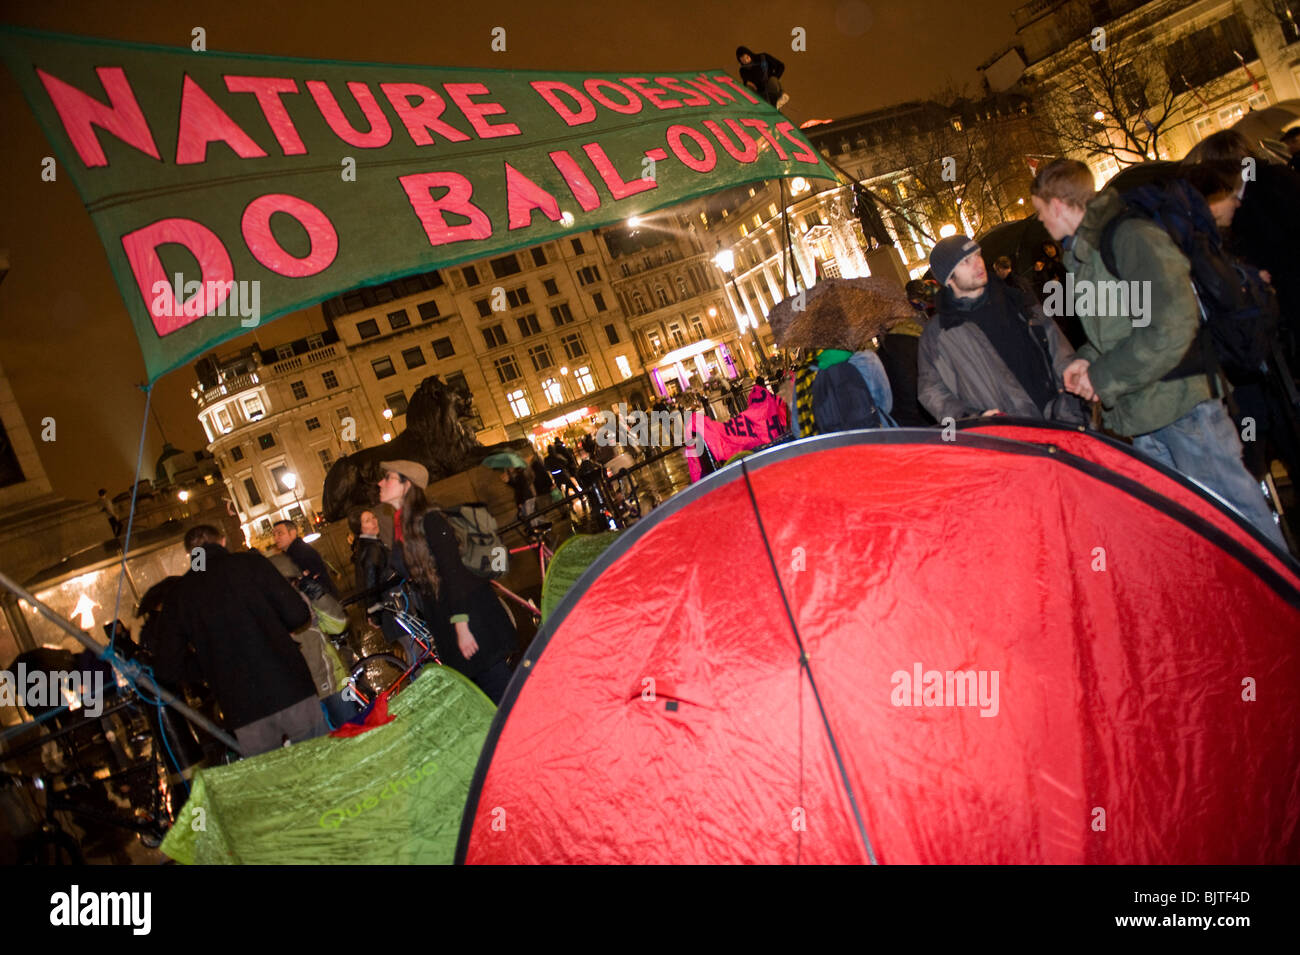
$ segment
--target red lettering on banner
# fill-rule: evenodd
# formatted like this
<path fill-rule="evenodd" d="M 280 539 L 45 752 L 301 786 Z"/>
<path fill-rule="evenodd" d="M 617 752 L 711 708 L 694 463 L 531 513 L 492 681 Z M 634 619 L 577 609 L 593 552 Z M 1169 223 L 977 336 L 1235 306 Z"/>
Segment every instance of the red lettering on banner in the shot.
<path fill-rule="evenodd" d="M 595 100 L 607 108 L 616 112 L 629 115 L 639 113 L 642 109 L 642 100 L 632 91 L 611 80 L 599 78 L 590 78 L 584 81 L 583 86 L 587 93 Z M 626 98 L 626 102 L 618 103 L 613 100 L 602 91 L 602 86 L 611 88 Z"/>
<path fill-rule="evenodd" d="M 712 78 L 719 82 L 725 83 L 737 92 L 751 103 L 758 103 L 760 102 L 744 84 L 738 82 L 735 78 L 725 75 L 719 75 Z"/>
<path fill-rule="evenodd" d="M 500 125 L 490 125 L 482 117 L 507 113 L 506 109 L 497 102 L 475 103 L 470 99 L 470 95 L 484 95 L 490 92 L 486 86 L 480 83 L 446 83 L 444 88 L 474 128 L 480 139 L 495 138 L 522 134 L 519 127 L 512 123 L 504 123 Z"/>
<path fill-rule="evenodd" d="M 549 157 L 562 175 L 574 196 L 584 211 L 590 211 L 600 206 L 600 199 L 597 190 L 575 160 L 567 151 L 558 150 L 550 153 Z"/>
<path fill-rule="evenodd" d="M 643 77 L 623 77 L 623 82 L 634 89 L 647 99 L 650 103 L 660 110 L 681 108 L 683 104 L 679 101 L 664 98 L 664 91 L 654 86 L 649 85 L 650 81 Z"/>
<path fill-rule="evenodd" d="M 614 199 L 620 200 L 647 190 L 657 188 L 657 180 L 653 179 L 648 180 L 639 177 L 629 182 L 623 181 L 600 145 L 596 143 L 588 143 L 583 146 L 584 151 L 597 170 Z"/>
<path fill-rule="evenodd" d="M 757 129 L 762 136 L 773 149 L 781 160 L 785 160 L 789 158 L 778 141 L 772 134 L 767 124 L 763 120 L 752 118 L 745 118 L 740 121 L 745 125 Z"/>
<path fill-rule="evenodd" d="M 182 95 L 179 115 L 176 160 L 177 165 L 206 163 L 208 145 L 213 142 L 224 142 L 242 159 L 264 157 L 267 153 L 246 133 L 238 125 L 188 74 L 183 77 Z"/>
<path fill-rule="evenodd" d="M 303 278 L 317 274 L 331 265 L 336 257 L 339 245 L 337 231 L 325 213 L 310 202 L 287 194 L 268 194 L 255 199 L 246 207 L 241 220 L 241 232 L 250 252 L 265 267 L 280 275 L 293 278 Z M 294 257 L 279 244 L 271 230 L 271 216 L 276 213 L 284 213 L 295 219 L 307 231 L 311 248 L 308 255 L 302 258 Z"/>
<path fill-rule="evenodd" d="M 529 83 L 535 90 L 569 126 L 582 125 L 596 120 L 596 108 L 586 96 L 568 84 L 558 81 L 539 81 Z M 579 107 L 577 112 L 558 98 L 557 93 L 562 93 L 572 98 Z"/>
<path fill-rule="evenodd" d="M 702 74 L 694 78 L 683 81 L 700 90 L 718 104 L 724 104 L 732 102 L 734 98 Z"/>
<path fill-rule="evenodd" d="M 348 82 L 347 87 L 360 107 L 370 129 L 363 133 L 354 128 L 343 112 L 326 82 L 312 79 L 305 84 L 331 129 L 339 138 L 350 145 L 360 148 L 378 148 L 387 145 L 391 139 L 391 128 L 388 120 L 366 83 L 357 81 Z"/>
<path fill-rule="evenodd" d="M 757 160 L 758 154 L 758 143 L 746 133 L 737 121 L 733 119 L 723 120 L 739 140 L 748 144 L 747 148 L 742 151 L 732 143 L 730 138 L 714 120 L 706 120 L 702 123 L 714 136 L 732 158 L 739 162 L 746 163 L 751 163 Z"/>
<path fill-rule="evenodd" d="M 254 93 L 258 104 L 284 155 L 302 155 L 307 151 L 280 97 L 285 94 L 298 94 L 297 82 L 290 78 L 261 77 L 228 75 L 224 77 L 227 90 L 233 93 Z"/>
<path fill-rule="evenodd" d="M 440 119 L 446 104 L 440 95 L 427 86 L 413 83 L 381 83 L 380 87 L 416 146 L 427 146 L 434 142 L 429 130 L 435 131 L 449 142 L 462 142 L 470 140 L 470 136 Z M 409 101 L 414 97 L 418 97 L 420 102 L 413 104 Z"/>
<path fill-rule="evenodd" d="M 678 79 L 671 77 L 655 77 L 655 82 L 664 88 L 688 97 L 681 101 L 683 106 L 695 106 L 706 105 L 710 104 L 710 99 L 699 92 L 682 85 Z"/>
<path fill-rule="evenodd" d="M 160 161 L 161 157 L 148 124 L 121 67 L 96 67 L 96 73 L 110 101 L 107 105 L 84 92 L 38 68 L 36 72 L 61 120 L 64 129 L 83 164 L 90 168 L 108 165 L 108 161 L 93 127 L 100 127 L 128 145 Z"/>
<path fill-rule="evenodd" d="M 716 165 L 716 151 L 710 141 L 699 131 L 684 125 L 676 124 L 669 127 L 667 131 L 667 141 L 674 154 L 687 166 L 697 172 L 703 173 L 711 171 Z M 705 152 L 703 158 L 696 158 L 682 143 L 683 137 L 688 137 Z"/>
<path fill-rule="evenodd" d="M 471 202 L 473 188 L 469 179 L 458 173 L 448 171 L 406 175 L 398 178 L 422 224 L 431 245 L 435 246 L 463 241 L 486 239 L 492 237 L 492 224 L 486 213 Z M 471 220 L 468 224 L 453 226 L 445 222 L 444 211 L 466 217 Z M 447 191 L 439 200 L 432 197 L 431 190 L 444 187 Z"/>
<path fill-rule="evenodd" d="M 146 303 L 156 332 L 161 337 L 180 329 L 216 309 L 230 294 L 234 277 L 232 259 L 218 235 L 197 221 L 181 218 L 167 218 L 123 235 L 121 242 L 139 290 Z M 196 258 L 200 269 L 202 290 L 182 304 L 176 302 L 172 289 L 172 276 L 167 275 L 157 251 L 159 246 L 169 243 L 180 244 Z M 201 296 L 203 300 L 196 305 L 193 301 Z"/>
<path fill-rule="evenodd" d="M 554 222 L 560 221 L 561 213 L 558 203 L 554 196 L 506 162 L 505 167 L 506 177 L 509 230 L 529 227 L 532 222 L 533 209 L 539 209 Z"/>
<path fill-rule="evenodd" d="M 793 122 L 783 122 L 776 126 L 777 132 L 781 134 L 793 145 L 798 148 L 792 152 L 792 157 L 797 160 L 815 164 L 819 162 L 819 158 L 815 152 L 809 148 L 808 144 L 802 141 L 795 135 Z"/>

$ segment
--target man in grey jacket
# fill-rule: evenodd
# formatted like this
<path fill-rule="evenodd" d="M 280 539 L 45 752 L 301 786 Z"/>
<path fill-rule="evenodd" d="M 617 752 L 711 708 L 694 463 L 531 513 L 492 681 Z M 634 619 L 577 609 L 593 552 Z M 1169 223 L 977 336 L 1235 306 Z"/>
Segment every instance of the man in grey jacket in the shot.
<path fill-rule="evenodd" d="M 1063 373 L 1075 354 L 1054 322 L 1045 316 L 1039 306 L 1025 301 L 1019 292 L 1000 281 L 990 283 L 977 242 L 962 235 L 942 239 L 931 251 L 930 264 L 935 277 L 942 287 L 936 313 L 921 335 L 918 354 L 919 401 L 937 421 L 998 414 L 1082 424 L 1088 420 L 1080 400 L 1064 391 Z"/>

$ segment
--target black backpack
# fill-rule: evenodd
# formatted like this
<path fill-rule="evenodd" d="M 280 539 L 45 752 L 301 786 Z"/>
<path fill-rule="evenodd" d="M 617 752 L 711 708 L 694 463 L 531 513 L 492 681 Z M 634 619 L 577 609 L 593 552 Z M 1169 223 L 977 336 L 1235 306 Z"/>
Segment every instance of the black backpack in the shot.
<path fill-rule="evenodd" d="M 864 378 L 850 362 L 843 361 L 819 370 L 813 379 L 812 390 L 813 413 L 816 429 L 821 434 L 857 429 L 883 427 L 882 415 L 872 396 Z"/>
<path fill-rule="evenodd" d="M 1277 337 L 1280 315 L 1275 294 L 1257 270 L 1226 252 L 1212 214 L 1202 195 L 1188 181 L 1176 178 L 1141 186 L 1121 194 L 1127 208 L 1103 227 L 1099 250 L 1106 270 L 1122 280 L 1114 258 L 1114 233 L 1122 222 L 1132 218 L 1148 218 L 1161 226 L 1189 260 L 1191 281 L 1202 313 L 1201 333 L 1176 368 L 1161 378 L 1166 381 L 1205 373 L 1213 379 L 1217 368 L 1221 368 L 1230 382 L 1239 383 L 1259 374 Z"/>

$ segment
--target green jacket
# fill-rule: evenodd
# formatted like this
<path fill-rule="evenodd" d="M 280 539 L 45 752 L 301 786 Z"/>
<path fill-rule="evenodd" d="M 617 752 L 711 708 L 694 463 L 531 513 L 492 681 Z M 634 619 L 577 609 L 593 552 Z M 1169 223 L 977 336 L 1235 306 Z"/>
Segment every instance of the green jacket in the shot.
<path fill-rule="evenodd" d="M 1114 282 L 1116 278 L 1149 283 L 1142 298 L 1147 310 L 1145 317 L 1084 314 L 1098 309 L 1076 309 L 1089 342 L 1076 353 L 1090 362 L 1089 378 L 1101 401 L 1105 426 L 1120 435 L 1131 436 L 1143 435 L 1173 423 L 1211 395 L 1205 375 L 1198 375 L 1166 382 L 1159 379 L 1177 366 L 1196 336 L 1199 325 L 1199 311 L 1190 278 L 1190 264 L 1165 231 L 1157 223 L 1136 217 L 1122 224 L 1114 234 L 1114 257 L 1121 276 L 1111 276 L 1102 262 L 1099 244 L 1104 225 L 1124 210 L 1124 202 L 1116 191 L 1107 188 L 1096 195 L 1087 205 L 1083 219 L 1064 258 L 1066 268 L 1073 274 L 1076 300 L 1082 288 L 1081 283 Z"/>

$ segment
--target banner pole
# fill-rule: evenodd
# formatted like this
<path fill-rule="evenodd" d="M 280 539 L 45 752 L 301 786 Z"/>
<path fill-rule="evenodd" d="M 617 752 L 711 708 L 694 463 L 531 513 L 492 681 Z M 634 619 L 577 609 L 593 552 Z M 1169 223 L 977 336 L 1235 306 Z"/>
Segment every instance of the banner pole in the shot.
<path fill-rule="evenodd" d="M 158 699 L 171 706 L 193 723 L 203 729 L 242 757 L 246 754 L 236 740 L 206 717 L 190 708 L 173 694 L 161 687 L 135 664 L 128 661 L 121 661 L 116 655 L 95 643 L 93 639 L 28 592 L 5 574 L 0 571 L 0 584 L 36 610 L 49 621 L 59 627 L 89 650 L 123 672 L 130 680 L 139 682 Z M 134 672 L 128 672 L 128 665 Z"/>

